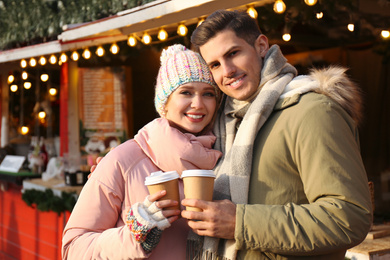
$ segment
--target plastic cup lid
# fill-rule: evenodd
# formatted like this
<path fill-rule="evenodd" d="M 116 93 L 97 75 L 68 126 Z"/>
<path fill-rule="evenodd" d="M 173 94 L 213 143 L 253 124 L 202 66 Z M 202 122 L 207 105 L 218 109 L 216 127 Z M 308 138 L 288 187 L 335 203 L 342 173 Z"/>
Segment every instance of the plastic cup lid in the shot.
<path fill-rule="evenodd" d="M 213 170 L 206 170 L 198 169 L 194 169 L 192 170 L 186 170 L 182 172 L 181 178 L 190 177 L 211 177 L 215 178 L 216 176 Z"/>
<path fill-rule="evenodd" d="M 166 172 L 159 171 L 151 173 L 151 175 L 145 178 L 145 185 L 151 185 L 166 182 L 172 180 L 177 179 L 180 177 L 179 175 L 176 171 L 172 171 Z"/>

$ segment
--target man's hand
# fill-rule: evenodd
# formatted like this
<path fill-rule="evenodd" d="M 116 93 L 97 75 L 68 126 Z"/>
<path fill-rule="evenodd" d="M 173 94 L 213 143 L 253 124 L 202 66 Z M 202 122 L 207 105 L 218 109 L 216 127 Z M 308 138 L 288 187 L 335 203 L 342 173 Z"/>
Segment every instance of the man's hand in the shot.
<path fill-rule="evenodd" d="M 234 239 L 235 224 L 236 210 L 236 205 L 232 202 L 228 200 L 216 201 L 210 202 L 201 200 L 193 199 L 185 199 L 181 201 L 183 206 L 190 206 L 199 208 L 203 210 L 203 212 L 187 211 L 185 210 L 181 212 L 182 217 L 188 219 L 188 224 L 192 229 L 195 233 L 201 236 L 207 236 L 228 239 Z"/>

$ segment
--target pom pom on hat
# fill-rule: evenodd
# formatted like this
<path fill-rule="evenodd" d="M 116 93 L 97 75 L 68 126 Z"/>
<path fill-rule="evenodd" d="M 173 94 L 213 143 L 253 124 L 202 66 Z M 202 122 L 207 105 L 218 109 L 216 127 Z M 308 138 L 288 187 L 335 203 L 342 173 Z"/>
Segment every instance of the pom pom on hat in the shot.
<path fill-rule="evenodd" d="M 218 90 L 211 73 L 207 65 L 203 59 L 199 54 L 188 49 L 184 45 L 176 44 L 163 51 L 160 58 L 161 64 L 157 78 L 157 81 L 155 89 L 155 106 L 158 113 L 163 117 L 165 113 L 165 105 L 170 95 L 181 85 L 192 82 L 201 82 L 209 84 L 215 88 L 218 94 Z"/>

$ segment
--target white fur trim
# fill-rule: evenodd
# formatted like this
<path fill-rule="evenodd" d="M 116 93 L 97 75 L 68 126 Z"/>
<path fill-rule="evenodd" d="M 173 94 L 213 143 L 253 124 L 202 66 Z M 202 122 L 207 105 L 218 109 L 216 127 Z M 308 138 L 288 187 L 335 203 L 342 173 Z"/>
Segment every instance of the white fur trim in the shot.
<path fill-rule="evenodd" d="M 146 229 L 150 229 L 156 227 L 157 223 L 147 212 L 144 207 L 143 204 L 139 203 L 137 203 L 132 206 L 133 214 L 137 221 L 143 225 Z"/>

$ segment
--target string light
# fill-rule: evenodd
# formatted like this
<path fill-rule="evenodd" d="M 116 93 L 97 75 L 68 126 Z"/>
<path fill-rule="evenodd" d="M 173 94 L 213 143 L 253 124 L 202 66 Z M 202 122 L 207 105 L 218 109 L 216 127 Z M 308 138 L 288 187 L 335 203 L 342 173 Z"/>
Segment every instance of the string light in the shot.
<path fill-rule="evenodd" d="M 128 45 L 132 47 L 136 46 L 137 42 L 137 40 L 135 36 L 134 35 L 130 35 L 128 38 L 128 42 L 127 40 Z"/>
<path fill-rule="evenodd" d="M 77 51 L 73 51 L 71 55 L 71 59 L 74 61 L 78 61 L 79 57 L 79 53 Z"/>
<path fill-rule="evenodd" d="M 29 64 L 31 67 L 35 67 L 37 64 L 37 62 L 35 58 L 31 58 L 29 62 Z"/>
<path fill-rule="evenodd" d="M 115 55 L 116 54 L 119 52 L 119 46 L 115 43 L 113 43 L 110 48 L 110 52 Z"/>
<path fill-rule="evenodd" d="M 105 52 L 103 47 L 101 46 L 99 46 L 96 51 L 96 55 L 100 57 L 102 57 L 103 56 Z"/>
<path fill-rule="evenodd" d="M 177 29 L 177 34 L 179 34 L 181 36 L 186 36 L 188 32 L 188 28 L 183 24 L 179 24 L 178 28 Z"/>
<path fill-rule="evenodd" d="M 157 36 L 160 41 L 164 41 L 168 38 L 168 34 L 166 30 L 162 28 L 161 28 L 158 33 L 158 36 Z"/>
<path fill-rule="evenodd" d="M 49 77 L 48 74 L 42 74 L 40 77 L 41 81 L 45 82 L 48 81 Z"/>
<path fill-rule="evenodd" d="M 281 0 L 276 0 L 273 7 L 274 12 L 279 14 L 283 13 L 286 9 L 286 7 L 285 3 Z"/>
<path fill-rule="evenodd" d="M 23 84 L 25 89 L 30 89 L 32 85 L 31 82 L 24 82 L 24 84 Z"/>
<path fill-rule="evenodd" d="M 49 59 L 49 61 L 51 64 L 55 64 L 57 61 L 57 57 L 53 54 L 52 54 Z"/>
<path fill-rule="evenodd" d="M 49 93 L 51 96 L 55 96 L 57 93 L 57 89 L 52 87 L 52 88 L 49 89 Z"/>
<path fill-rule="evenodd" d="M 84 59 L 88 59 L 91 58 L 91 53 L 89 49 L 87 48 L 83 51 L 82 55 Z"/>
<path fill-rule="evenodd" d="M 13 92 L 16 92 L 18 90 L 18 86 L 15 84 L 14 84 L 10 86 L 10 90 Z"/>
<path fill-rule="evenodd" d="M 15 80 L 13 79 L 15 79 L 13 75 L 11 75 L 13 74 L 9 75 L 7 80 L 9 85 L 10 84 Z"/>
<path fill-rule="evenodd" d="M 282 39 L 287 42 L 291 40 L 291 35 L 288 33 L 286 33 L 282 35 Z"/>
<path fill-rule="evenodd" d="M 26 68 L 27 66 L 27 61 L 24 59 L 22 59 L 20 63 L 20 64 L 22 68 Z"/>
<path fill-rule="evenodd" d="M 25 126 L 22 126 L 20 130 L 22 135 L 26 135 L 29 131 L 29 127 Z"/>
<path fill-rule="evenodd" d="M 44 119 L 46 116 L 46 112 L 42 110 L 42 112 L 41 110 L 38 114 L 38 118 L 40 119 Z"/>
<path fill-rule="evenodd" d="M 205 20 L 205 18 L 201 18 L 198 20 L 197 27 L 201 25 Z"/>
<path fill-rule="evenodd" d="M 318 19 L 322 19 L 323 17 L 323 12 L 318 12 L 320 13 L 316 13 L 316 18 Z"/>
<path fill-rule="evenodd" d="M 255 6 L 249 6 L 247 10 L 247 12 L 249 15 L 250 16 L 255 19 L 258 17 L 258 14 L 255 8 L 253 7 Z"/>
<path fill-rule="evenodd" d="M 45 57 L 43 56 L 41 56 L 39 60 L 39 64 L 43 66 L 47 63 L 45 62 L 47 62 Z"/>
<path fill-rule="evenodd" d="M 28 73 L 25 71 L 23 71 L 21 77 L 22 75 L 22 79 L 25 80 L 28 78 Z"/>
<path fill-rule="evenodd" d="M 67 57 L 65 53 L 62 53 L 60 56 L 60 62 L 63 63 L 67 62 Z"/>
<path fill-rule="evenodd" d="M 147 45 L 151 43 L 152 38 L 151 37 L 148 33 L 145 32 L 143 35 L 142 40 L 143 43 Z"/>
<path fill-rule="evenodd" d="M 390 37 L 390 31 L 388 30 L 382 30 L 381 33 L 382 38 L 386 39 Z"/>
<path fill-rule="evenodd" d="M 317 2 L 317 0 L 304 0 L 304 1 L 308 6 L 312 6 L 316 4 Z"/>
<path fill-rule="evenodd" d="M 354 24 L 351 23 L 347 25 L 348 30 L 351 32 L 355 31 L 354 30 Z"/>

